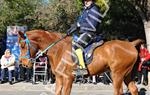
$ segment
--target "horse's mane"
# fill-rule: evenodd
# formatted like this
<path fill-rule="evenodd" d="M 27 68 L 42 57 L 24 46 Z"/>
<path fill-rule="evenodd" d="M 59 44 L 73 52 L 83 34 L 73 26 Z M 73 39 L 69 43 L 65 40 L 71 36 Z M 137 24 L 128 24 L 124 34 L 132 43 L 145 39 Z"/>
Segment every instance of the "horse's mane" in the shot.
<path fill-rule="evenodd" d="M 27 31 L 26 33 L 28 36 L 33 38 L 34 36 L 35 38 L 39 37 L 39 36 L 48 38 L 48 39 L 53 41 L 54 40 L 61 39 L 64 35 L 65 37 L 65 34 L 56 32 L 51 32 L 43 30 L 30 30 L 32 31 Z M 69 42 L 70 42 L 71 38 L 72 37 L 68 37 L 62 41 Z"/>

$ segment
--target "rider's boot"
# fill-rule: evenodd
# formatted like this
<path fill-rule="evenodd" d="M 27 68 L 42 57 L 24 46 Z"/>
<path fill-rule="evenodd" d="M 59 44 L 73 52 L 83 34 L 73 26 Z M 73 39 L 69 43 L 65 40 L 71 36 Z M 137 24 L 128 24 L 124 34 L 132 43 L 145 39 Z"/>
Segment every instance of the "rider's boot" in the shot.
<path fill-rule="evenodd" d="M 88 73 L 87 69 L 85 65 L 85 63 L 83 57 L 83 52 L 81 48 L 79 48 L 75 50 L 75 52 L 78 58 L 80 66 L 80 70 L 82 75 L 87 75 Z"/>

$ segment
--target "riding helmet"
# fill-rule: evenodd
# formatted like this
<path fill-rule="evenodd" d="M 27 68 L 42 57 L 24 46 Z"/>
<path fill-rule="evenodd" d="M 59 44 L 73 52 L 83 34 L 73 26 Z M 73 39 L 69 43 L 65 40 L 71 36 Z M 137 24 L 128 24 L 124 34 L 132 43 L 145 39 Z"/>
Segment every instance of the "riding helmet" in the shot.
<path fill-rule="evenodd" d="M 82 3 L 85 3 L 83 2 L 87 0 L 82 0 Z M 91 0 L 95 2 L 97 0 Z"/>

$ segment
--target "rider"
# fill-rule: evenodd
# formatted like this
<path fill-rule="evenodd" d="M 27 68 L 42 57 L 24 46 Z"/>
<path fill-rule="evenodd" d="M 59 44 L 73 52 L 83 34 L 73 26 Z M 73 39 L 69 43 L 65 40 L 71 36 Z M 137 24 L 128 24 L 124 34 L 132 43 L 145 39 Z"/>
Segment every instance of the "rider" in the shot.
<path fill-rule="evenodd" d="M 84 7 L 80 16 L 79 17 L 79 18 L 76 23 L 72 25 L 70 29 L 67 31 L 67 35 L 69 35 L 74 32 L 75 32 L 73 37 L 73 41 L 76 43 L 74 47 L 76 55 L 77 55 L 79 61 L 80 67 L 81 71 L 82 69 L 83 74 L 88 74 L 87 69 L 84 62 L 83 54 L 83 50 L 87 45 L 91 44 L 97 33 L 96 32 L 98 27 L 101 22 L 101 18 L 102 19 L 99 7 L 95 4 L 95 0 L 82 0 L 82 1 L 84 5 Z"/>

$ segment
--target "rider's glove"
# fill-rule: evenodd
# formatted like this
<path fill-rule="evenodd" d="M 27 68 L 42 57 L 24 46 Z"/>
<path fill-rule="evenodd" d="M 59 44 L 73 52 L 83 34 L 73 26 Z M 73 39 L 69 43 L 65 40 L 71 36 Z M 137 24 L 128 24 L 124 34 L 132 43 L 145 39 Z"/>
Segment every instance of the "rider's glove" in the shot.
<path fill-rule="evenodd" d="M 75 23 L 76 24 L 72 24 L 70 29 L 67 30 L 67 35 L 70 35 L 74 32 L 78 30 L 79 26 L 79 24 Z"/>

